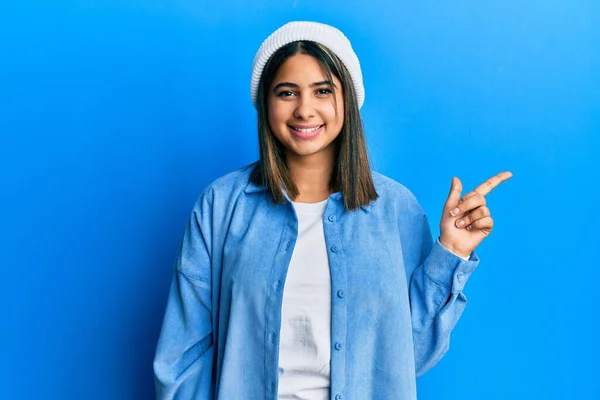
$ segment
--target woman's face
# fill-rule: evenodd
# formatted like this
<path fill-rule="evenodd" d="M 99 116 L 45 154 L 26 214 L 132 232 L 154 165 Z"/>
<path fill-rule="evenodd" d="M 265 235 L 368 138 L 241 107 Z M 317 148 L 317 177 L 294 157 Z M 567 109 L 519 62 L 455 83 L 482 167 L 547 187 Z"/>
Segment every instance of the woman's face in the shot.
<path fill-rule="evenodd" d="M 271 85 L 268 97 L 268 120 L 270 128 L 274 135 L 284 146 L 288 155 L 307 156 L 323 153 L 329 155 L 333 155 L 333 148 L 332 144 L 335 138 L 340 134 L 344 120 L 344 108 L 342 88 L 341 83 L 337 77 L 332 76 L 336 91 L 337 109 L 337 116 L 331 85 L 320 65 L 313 57 L 305 54 L 296 54 L 285 61 L 279 68 Z"/>

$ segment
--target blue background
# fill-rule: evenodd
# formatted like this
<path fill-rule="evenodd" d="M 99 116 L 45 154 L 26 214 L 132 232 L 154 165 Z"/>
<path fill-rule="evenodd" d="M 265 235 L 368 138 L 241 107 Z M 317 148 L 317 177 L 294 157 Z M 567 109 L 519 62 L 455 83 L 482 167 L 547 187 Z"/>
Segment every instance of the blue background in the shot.
<path fill-rule="evenodd" d="M 248 96 L 253 55 L 267 35 L 288 20 L 316 20 L 337 26 L 350 38 L 362 64 L 367 97 L 362 111 L 374 167 L 408 186 L 428 213 L 435 236 L 452 176 L 459 176 L 467 192 L 496 173 L 509 169 L 515 175 L 487 196 L 496 228 L 477 250 L 482 262 L 464 290 L 470 302 L 452 336 L 451 347 L 444 359 L 418 382 L 419 399 L 600 399 L 596 362 L 600 354 L 597 330 L 600 265 L 598 261 L 600 114 L 600 6 L 597 0 L 443 1 L 142 1 L 5 1 L 0 4 L 0 261 L 1 265 L 0 398 L 5 399 L 153 399 L 152 360 L 164 310 L 174 260 L 191 207 L 202 189 L 217 177 L 257 159 L 256 116 Z"/>

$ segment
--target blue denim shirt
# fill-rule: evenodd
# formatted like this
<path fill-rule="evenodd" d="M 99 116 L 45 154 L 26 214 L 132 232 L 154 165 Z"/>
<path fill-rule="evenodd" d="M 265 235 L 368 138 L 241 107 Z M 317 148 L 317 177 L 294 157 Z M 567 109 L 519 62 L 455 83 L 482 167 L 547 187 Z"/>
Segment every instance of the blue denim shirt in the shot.
<path fill-rule="evenodd" d="M 277 399 L 279 341 L 282 298 L 287 270 L 297 236 L 297 219 L 292 204 L 274 205 L 265 188 L 249 182 L 252 164 L 216 180 L 203 191 L 194 207 L 181 244 L 154 362 L 157 398 L 184 400 L 223 399 L 273 400 Z M 462 292 L 466 281 L 480 261 L 475 253 L 465 260 L 451 253 L 432 238 L 427 216 L 413 194 L 400 183 L 374 172 L 373 177 L 379 199 L 354 211 L 345 211 L 341 192 L 329 196 L 323 218 L 331 277 L 331 398 L 337 400 L 416 399 L 416 378 L 435 365 L 448 349 L 450 335 L 465 307 L 467 299 Z"/>

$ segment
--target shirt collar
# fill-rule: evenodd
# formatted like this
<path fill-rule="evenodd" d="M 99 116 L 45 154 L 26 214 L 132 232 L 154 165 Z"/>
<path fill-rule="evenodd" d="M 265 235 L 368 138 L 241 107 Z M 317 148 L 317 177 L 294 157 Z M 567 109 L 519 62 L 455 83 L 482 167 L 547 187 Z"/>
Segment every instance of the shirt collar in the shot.
<path fill-rule="evenodd" d="M 262 192 L 266 191 L 266 187 L 262 185 L 258 185 L 256 184 L 251 180 L 249 180 L 249 181 L 245 188 L 244 192 L 247 193 L 253 193 Z"/>
<path fill-rule="evenodd" d="M 267 190 L 266 186 L 256 184 L 250 180 L 243 191 L 247 194 L 262 192 L 264 192 Z M 337 192 L 330 195 L 329 197 L 339 203 L 343 206 L 343 196 L 341 192 Z M 360 207 L 364 212 L 369 213 L 374 202 L 371 202 L 370 204 Z"/>

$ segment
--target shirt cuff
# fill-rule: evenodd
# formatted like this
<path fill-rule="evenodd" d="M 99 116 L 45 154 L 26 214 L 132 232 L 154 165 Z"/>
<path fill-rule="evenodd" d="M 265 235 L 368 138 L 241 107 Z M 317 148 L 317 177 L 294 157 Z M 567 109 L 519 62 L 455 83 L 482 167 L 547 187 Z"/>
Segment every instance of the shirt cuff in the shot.
<path fill-rule="evenodd" d="M 468 260 L 454 254 L 441 245 L 439 239 L 434 242 L 430 253 L 424 263 L 425 274 L 434 281 L 450 289 L 451 293 L 457 293 L 462 291 L 466 282 L 479 263 L 479 259 L 475 251 L 472 252 Z"/>

